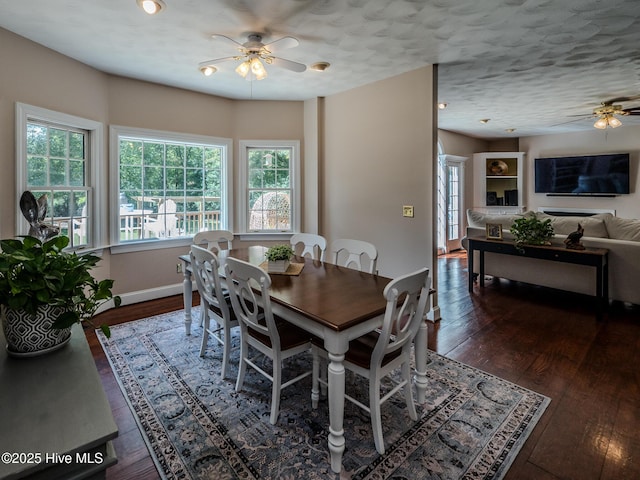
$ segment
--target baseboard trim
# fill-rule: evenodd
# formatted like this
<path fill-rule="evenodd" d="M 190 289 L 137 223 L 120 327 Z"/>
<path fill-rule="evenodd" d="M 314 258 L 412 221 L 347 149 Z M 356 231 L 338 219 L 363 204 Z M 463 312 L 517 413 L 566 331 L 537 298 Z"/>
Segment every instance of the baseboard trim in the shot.
<path fill-rule="evenodd" d="M 121 306 L 129 305 L 146 301 L 158 299 L 170 296 L 183 294 L 183 283 L 168 285 L 160 287 L 125 293 L 119 295 L 121 299 Z M 98 309 L 97 313 L 100 313 L 109 310 L 114 307 L 113 301 L 109 301 L 104 304 Z"/>

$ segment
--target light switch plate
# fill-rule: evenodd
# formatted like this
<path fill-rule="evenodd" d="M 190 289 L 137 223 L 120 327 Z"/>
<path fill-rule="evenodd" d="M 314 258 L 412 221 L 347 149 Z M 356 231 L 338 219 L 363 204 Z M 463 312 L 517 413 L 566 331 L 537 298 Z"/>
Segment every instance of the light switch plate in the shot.
<path fill-rule="evenodd" d="M 404 206 L 403 207 L 403 216 L 413 218 L 414 216 L 414 208 L 415 207 L 406 205 Z"/>

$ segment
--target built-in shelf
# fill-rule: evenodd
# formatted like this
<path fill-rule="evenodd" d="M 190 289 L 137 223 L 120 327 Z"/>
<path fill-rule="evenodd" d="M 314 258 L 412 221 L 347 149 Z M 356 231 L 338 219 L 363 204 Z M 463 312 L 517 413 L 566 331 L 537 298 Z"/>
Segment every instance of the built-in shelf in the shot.
<path fill-rule="evenodd" d="M 475 179 L 474 192 L 474 209 L 480 211 L 502 213 L 519 213 L 525 210 L 523 191 L 524 157 L 524 152 L 489 152 L 474 154 L 474 175 Z"/>

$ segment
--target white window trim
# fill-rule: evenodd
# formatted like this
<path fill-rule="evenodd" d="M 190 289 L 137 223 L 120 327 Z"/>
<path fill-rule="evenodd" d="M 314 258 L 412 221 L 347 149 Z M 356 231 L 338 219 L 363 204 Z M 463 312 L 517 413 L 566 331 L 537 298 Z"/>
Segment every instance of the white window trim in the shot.
<path fill-rule="evenodd" d="M 301 199 L 300 184 L 300 142 L 296 140 L 239 140 L 239 173 L 238 177 L 240 195 L 238 201 L 240 229 L 239 230 L 240 238 L 250 240 L 272 240 L 289 238 L 292 233 L 299 232 L 300 226 Z M 291 232 L 271 231 L 251 232 L 247 230 L 248 220 L 248 163 L 247 148 L 267 148 L 292 148 L 292 161 L 290 167 L 291 173 L 290 177 L 293 200 L 291 208 Z"/>
<path fill-rule="evenodd" d="M 107 201 L 107 191 L 105 183 L 98 180 L 106 178 L 106 169 L 103 145 L 104 141 L 104 125 L 99 122 L 22 103 L 16 102 L 16 188 L 24 191 L 27 187 L 26 139 L 27 133 L 26 128 L 27 120 L 31 119 L 56 123 L 89 131 L 90 136 L 89 151 L 90 160 L 87 164 L 89 185 L 92 190 L 93 210 L 90 215 L 91 243 L 88 249 L 101 248 L 105 241 L 104 234 L 106 230 L 105 216 Z M 20 209 L 19 202 L 16 202 L 16 229 L 17 235 L 26 235 L 29 229 Z"/>
<path fill-rule="evenodd" d="M 222 174 L 225 179 L 222 196 L 225 200 L 227 208 L 221 214 L 223 223 L 227 225 L 228 230 L 233 231 L 233 171 L 232 166 L 233 160 L 233 139 L 226 138 L 130 127 L 115 125 L 110 125 L 110 206 L 111 214 L 109 218 L 109 224 L 111 228 L 111 253 L 116 254 L 192 245 L 191 237 L 167 239 L 149 239 L 123 244 L 119 244 L 119 232 L 118 219 L 119 207 L 118 203 L 119 199 L 119 136 L 128 136 L 152 140 L 223 145 L 226 150 L 226 160 L 222 166 Z"/>

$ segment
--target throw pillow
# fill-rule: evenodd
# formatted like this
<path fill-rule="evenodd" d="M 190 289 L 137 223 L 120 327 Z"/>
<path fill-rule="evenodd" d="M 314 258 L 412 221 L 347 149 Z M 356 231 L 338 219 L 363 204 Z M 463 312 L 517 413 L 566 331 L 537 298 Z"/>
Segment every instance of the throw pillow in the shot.
<path fill-rule="evenodd" d="M 502 224 L 503 230 L 508 230 L 515 219 L 528 215 L 531 212 L 527 212 L 522 214 L 488 214 L 468 209 L 467 212 L 467 216 L 468 226 L 476 228 L 484 228 L 487 223 Z"/>
<path fill-rule="evenodd" d="M 585 237 L 608 238 L 609 236 L 605 223 L 605 217 L 612 214 L 600 214 L 587 217 L 575 216 L 556 216 L 538 212 L 537 216 L 541 220 L 551 219 L 551 225 L 553 226 L 555 234 L 568 235 L 577 230 L 578 223 L 583 226 Z"/>
<path fill-rule="evenodd" d="M 640 220 L 634 219 L 628 219 L 612 216 L 606 220 L 606 227 L 609 233 L 609 237 L 613 239 L 623 240 L 640 241 Z"/>

